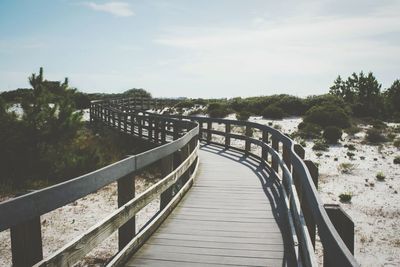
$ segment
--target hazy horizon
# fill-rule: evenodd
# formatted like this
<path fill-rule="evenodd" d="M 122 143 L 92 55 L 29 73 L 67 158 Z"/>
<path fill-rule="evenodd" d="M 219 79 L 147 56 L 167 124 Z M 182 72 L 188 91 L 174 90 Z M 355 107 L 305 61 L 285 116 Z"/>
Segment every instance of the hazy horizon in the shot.
<path fill-rule="evenodd" d="M 246 1 L 220 0 L 211 2 L 191 1 L 94 1 L 59 0 L 55 1 L 0 1 L 0 91 L 28 87 L 28 75 L 39 72 L 39 67 L 44 67 L 45 77 L 50 80 L 62 80 L 68 76 L 71 85 L 84 92 L 119 93 L 131 88 L 144 88 L 157 97 L 196 97 L 211 98 L 284 94 L 303 96 L 326 93 L 336 77 L 340 75 L 345 78 L 353 72 L 372 71 L 386 89 L 394 80 L 400 78 L 398 67 L 400 60 L 400 2 L 391 0 L 381 1 L 290 1 L 280 2 L 257 0 Z"/>

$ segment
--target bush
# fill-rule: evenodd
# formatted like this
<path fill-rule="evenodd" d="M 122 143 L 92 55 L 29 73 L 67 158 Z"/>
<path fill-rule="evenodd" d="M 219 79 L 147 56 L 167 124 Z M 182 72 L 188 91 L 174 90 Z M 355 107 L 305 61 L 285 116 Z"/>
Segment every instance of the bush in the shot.
<path fill-rule="evenodd" d="M 356 155 L 355 154 L 351 152 L 347 152 L 346 154 L 350 159 L 354 159 L 352 158 Z"/>
<path fill-rule="evenodd" d="M 336 144 L 338 141 L 342 136 L 342 130 L 339 128 L 335 126 L 329 126 L 327 127 L 326 127 L 323 133 L 323 137 L 326 141 L 327 143 L 332 144 Z"/>
<path fill-rule="evenodd" d="M 283 118 L 285 114 L 283 110 L 277 106 L 271 105 L 265 108 L 262 113 L 262 116 L 267 119 L 281 119 Z"/>
<path fill-rule="evenodd" d="M 365 138 L 366 141 L 372 143 L 378 143 L 385 142 L 386 140 L 386 139 L 380 130 L 379 130 L 372 128 L 367 130 Z"/>
<path fill-rule="evenodd" d="M 400 148 L 400 139 L 396 139 L 393 143 L 393 144 L 396 148 Z"/>
<path fill-rule="evenodd" d="M 378 172 L 376 175 L 377 180 L 382 181 L 384 181 L 386 177 L 383 173 L 384 172 Z"/>
<path fill-rule="evenodd" d="M 400 164 L 400 156 L 396 156 L 393 161 L 394 164 Z"/>
<path fill-rule="evenodd" d="M 317 140 L 312 148 L 312 150 L 317 151 L 327 151 L 329 147 L 326 143 L 320 140 L 318 140 L 318 142 Z"/>
<path fill-rule="evenodd" d="M 215 118 L 223 118 L 230 114 L 230 110 L 231 111 L 226 104 L 218 103 L 210 103 L 208 107 L 207 111 L 210 117 Z"/>
<path fill-rule="evenodd" d="M 341 202 L 346 203 L 350 202 L 352 198 L 352 194 L 349 192 L 345 192 L 347 193 L 343 193 L 339 195 L 339 198 Z"/>
<path fill-rule="evenodd" d="M 306 114 L 304 118 L 304 123 L 312 123 L 320 126 L 325 129 L 327 126 L 335 126 L 342 129 L 347 128 L 351 126 L 350 119 L 347 113 L 341 108 L 337 106 L 329 105 L 322 106 L 316 106 L 311 108 Z"/>
<path fill-rule="evenodd" d="M 355 165 L 351 163 L 341 163 L 340 165 L 339 163 L 338 169 L 341 173 L 345 174 L 349 174 L 353 172 L 355 168 Z"/>
<path fill-rule="evenodd" d="M 351 151 L 355 151 L 356 149 L 354 145 L 352 144 L 351 144 L 347 146 L 347 149 Z"/>
<path fill-rule="evenodd" d="M 301 122 L 298 126 L 298 130 L 296 134 L 300 137 L 306 139 L 316 139 L 321 137 L 321 134 L 322 128 L 318 125 L 311 123 L 307 123 Z"/>
<path fill-rule="evenodd" d="M 240 120 L 247 121 L 251 115 L 251 113 L 247 111 L 241 111 L 237 113 L 236 112 L 236 116 L 237 120 Z"/>

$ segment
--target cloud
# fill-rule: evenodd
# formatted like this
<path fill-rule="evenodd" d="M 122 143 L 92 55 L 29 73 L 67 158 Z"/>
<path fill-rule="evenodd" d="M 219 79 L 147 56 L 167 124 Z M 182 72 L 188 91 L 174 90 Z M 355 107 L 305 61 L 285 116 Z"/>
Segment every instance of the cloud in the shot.
<path fill-rule="evenodd" d="M 312 90 L 320 90 L 327 87 L 333 78 L 338 74 L 347 75 L 354 71 L 372 71 L 377 74 L 393 73 L 400 58 L 400 19 L 388 9 L 379 10 L 374 14 L 351 16 L 321 16 L 317 14 L 313 16 L 296 16 L 278 20 L 256 17 L 247 24 L 236 27 L 213 26 L 205 27 L 187 27 L 171 28 L 162 35 L 155 39 L 156 44 L 174 48 L 178 51 L 182 75 L 190 75 L 198 80 L 206 78 L 215 82 L 220 81 L 232 81 L 232 84 L 222 86 L 233 88 L 240 87 L 243 91 L 247 87 L 255 85 L 259 88 L 269 88 L 273 87 L 278 89 L 295 88 L 303 91 L 296 91 L 304 95 L 308 94 L 308 88 Z"/>
<path fill-rule="evenodd" d="M 102 4 L 97 4 L 93 2 L 86 2 L 82 4 L 84 5 L 92 9 L 92 10 L 106 12 L 119 17 L 127 17 L 135 15 L 135 14 L 132 10 L 130 4 L 123 2 L 109 2 Z"/>

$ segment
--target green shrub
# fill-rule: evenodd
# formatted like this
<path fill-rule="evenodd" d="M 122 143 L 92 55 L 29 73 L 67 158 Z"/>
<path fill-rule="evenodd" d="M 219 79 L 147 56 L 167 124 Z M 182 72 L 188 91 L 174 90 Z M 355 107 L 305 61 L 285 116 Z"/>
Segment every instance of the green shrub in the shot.
<path fill-rule="evenodd" d="M 400 164 L 400 156 L 396 156 L 393 161 L 394 164 Z"/>
<path fill-rule="evenodd" d="M 347 113 L 341 108 L 337 106 L 331 105 L 325 105 L 323 106 L 313 106 L 310 110 L 306 112 L 304 119 L 304 123 L 312 123 L 320 126 L 324 128 L 328 126 L 335 126 L 342 129 L 351 127 L 350 119 Z"/>
<path fill-rule="evenodd" d="M 262 113 L 262 116 L 267 119 L 281 119 L 283 118 L 285 114 L 282 108 L 272 105 L 270 105 L 265 108 Z"/>
<path fill-rule="evenodd" d="M 378 143 L 385 142 L 386 140 L 385 136 L 383 135 L 381 131 L 377 129 L 372 128 L 367 130 L 365 138 L 366 141 L 372 143 Z"/>
<path fill-rule="evenodd" d="M 378 172 L 376 175 L 377 180 L 382 181 L 384 181 L 386 177 L 383 173 L 384 172 Z"/>
<path fill-rule="evenodd" d="M 251 115 L 251 113 L 247 111 L 241 111 L 237 113 L 236 112 L 236 116 L 237 120 L 247 121 Z"/>
<path fill-rule="evenodd" d="M 354 171 L 355 167 L 355 165 L 351 163 L 341 163 L 340 165 L 339 163 L 338 169 L 341 173 L 348 174 L 352 173 Z"/>
<path fill-rule="evenodd" d="M 396 139 L 393 143 L 393 144 L 396 148 L 400 148 L 400 139 Z"/>
<path fill-rule="evenodd" d="M 387 127 L 387 126 L 383 121 L 376 119 L 374 119 L 370 122 L 373 127 L 373 128 L 378 129 L 380 130 L 388 128 Z"/>
<path fill-rule="evenodd" d="M 327 127 L 326 127 L 323 133 L 323 137 L 326 141 L 327 143 L 332 144 L 336 144 L 338 141 L 342 136 L 342 130 L 339 128 L 335 126 L 329 126 Z"/>
<path fill-rule="evenodd" d="M 346 203 L 350 202 L 352 198 L 352 194 L 349 192 L 345 192 L 347 193 L 343 193 L 339 195 L 339 198 L 341 202 Z"/>
<path fill-rule="evenodd" d="M 351 144 L 347 146 L 347 149 L 351 151 L 355 151 L 356 149 L 354 145 L 352 144 Z"/>
<path fill-rule="evenodd" d="M 230 114 L 231 111 L 226 104 L 220 103 L 210 103 L 207 109 L 207 111 L 210 117 L 215 118 L 223 118 Z"/>
<path fill-rule="evenodd" d="M 297 135 L 302 138 L 307 139 L 316 139 L 321 137 L 321 134 L 322 128 L 318 125 L 311 123 L 307 123 L 301 122 L 298 126 L 298 130 L 296 134 Z"/>
<path fill-rule="evenodd" d="M 327 151 L 329 147 L 326 143 L 321 140 L 317 140 L 314 144 L 312 148 L 312 150 L 317 151 Z"/>
<path fill-rule="evenodd" d="M 356 155 L 355 154 L 351 152 L 347 152 L 346 154 L 350 159 L 354 159 L 352 158 Z"/>

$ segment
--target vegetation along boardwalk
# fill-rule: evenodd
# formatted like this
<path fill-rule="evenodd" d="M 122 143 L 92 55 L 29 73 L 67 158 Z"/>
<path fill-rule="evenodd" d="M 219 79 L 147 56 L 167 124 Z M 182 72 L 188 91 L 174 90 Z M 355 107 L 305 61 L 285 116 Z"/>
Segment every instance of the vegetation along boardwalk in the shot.
<path fill-rule="evenodd" d="M 114 233 L 118 232 L 118 252 L 107 262 L 107 266 L 186 266 L 219 265 L 242 266 L 318 266 L 321 262 L 325 266 L 358 266 L 353 254 L 354 246 L 354 224 L 338 207 L 324 205 L 318 197 L 318 168 L 310 161 L 305 160 L 304 149 L 279 131 L 268 126 L 252 122 L 201 117 L 189 117 L 161 115 L 148 111 L 167 102 L 155 100 L 118 99 L 92 102 L 90 112 L 91 123 L 95 126 L 101 124 L 130 136 L 157 145 L 153 149 L 128 157 L 110 165 L 65 182 L 0 203 L 0 232 L 10 228 L 13 266 L 73 266 Z M 96 191 L 113 182 L 118 182 L 118 209 L 52 254 L 43 258 L 41 227 L 41 216 Z M 161 179 L 139 195 L 135 195 L 135 174 L 154 164 L 161 168 Z M 136 226 L 135 215 L 150 203 L 160 199 L 160 210 L 139 230 Z M 315 251 L 317 235 L 322 246 L 323 257 L 318 260 Z"/>

